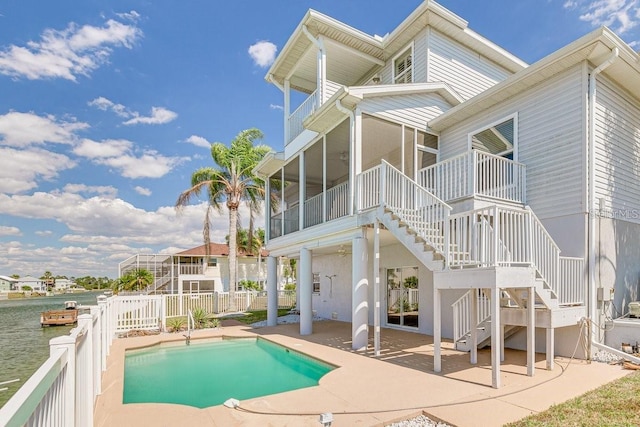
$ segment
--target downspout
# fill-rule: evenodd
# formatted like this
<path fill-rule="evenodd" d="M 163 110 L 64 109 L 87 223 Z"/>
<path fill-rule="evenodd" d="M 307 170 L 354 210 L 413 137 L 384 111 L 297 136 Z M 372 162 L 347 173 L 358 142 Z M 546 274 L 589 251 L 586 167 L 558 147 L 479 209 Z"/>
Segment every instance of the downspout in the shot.
<path fill-rule="evenodd" d="M 354 205 L 355 201 L 354 193 L 354 186 L 355 162 L 354 164 L 355 156 L 355 113 L 351 110 L 343 106 L 340 99 L 336 99 L 335 105 L 337 110 L 349 116 L 350 124 L 350 141 L 349 148 L 350 146 L 349 161 L 349 184 L 350 210 L 349 214 L 352 215 L 355 211 Z M 349 88 L 344 87 L 345 96 L 349 94 Z"/>
<path fill-rule="evenodd" d="M 616 60 L 619 54 L 619 49 L 613 48 L 609 57 L 590 73 L 589 77 L 588 98 L 589 117 L 588 138 L 588 198 L 587 202 L 588 230 L 588 239 L 589 305 L 588 316 L 591 322 L 589 330 L 590 337 L 587 358 L 591 360 L 592 347 L 592 343 L 597 345 L 600 348 L 602 344 L 597 343 L 595 335 L 600 325 L 594 323 L 597 319 L 597 311 L 595 269 L 596 262 L 595 247 L 595 165 L 595 111 L 596 89 L 596 77 Z"/>

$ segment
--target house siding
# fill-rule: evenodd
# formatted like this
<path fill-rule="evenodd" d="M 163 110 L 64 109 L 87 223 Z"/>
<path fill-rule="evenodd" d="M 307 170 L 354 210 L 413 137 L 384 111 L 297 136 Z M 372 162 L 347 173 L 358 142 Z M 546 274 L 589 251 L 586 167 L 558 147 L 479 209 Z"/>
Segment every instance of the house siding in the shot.
<path fill-rule="evenodd" d="M 470 49 L 458 43 L 441 33 L 430 28 L 427 35 L 428 67 L 427 82 L 448 82 L 464 99 L 468 99 L 485 90 L 508 77 L 511 73 Z"/>
<path fill-rule="evenodd" d="M 518 112 L 518 160 L 526 165 L 527 193 L 527 203 L 541 219 L 577 214 L 585 211 L 584 202 L 585 152 L 584 76 L 582 66 L 576 66 L 509 100 L 484 112 L 479 119 L 477 116 L 441 133 L 440 146 L 441 159 L 446 159 L 468 151 L 468 134 L 481 128 Z"/>
<path fill-rule="evenodd" d="M 605 202 L 605 209 L 612 215 L 619 219 L 640 223 L 640 160 L 640 102 L 628 96 L 622 96 L 623 91 L 605 78 L 599 78 L 597 84 L 595 120 L 595 196 L 596 204 L 601 197 Z"/>
<path fill-rule="evenodd" d="M 364 113 L 373 114 L 391 121 L 404 124 L 412 127 L 424 130 L 428 121 L 436 117 L 451 108 L 447 101 L 436 95 L 430 94 L 424 95 L 417 95 L 389 96 L 365 99 L 359 105 L 360 110 Z"/>

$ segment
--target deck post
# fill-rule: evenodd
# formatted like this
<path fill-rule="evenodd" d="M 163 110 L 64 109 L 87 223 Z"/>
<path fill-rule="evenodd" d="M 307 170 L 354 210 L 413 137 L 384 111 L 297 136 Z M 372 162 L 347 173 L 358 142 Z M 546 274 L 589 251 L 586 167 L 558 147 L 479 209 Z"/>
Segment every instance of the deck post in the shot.
<path fill-rule="evenodd" d="M 546 367 L 549 371 L 554 369 L 554 358 L 555 348 L 554 350 L 555 339 L 554 335 L 555 329 L 553 328 L 546 328 Z"/>
<path fill-rule="evenodd" d="M 106 369 L 107 348 L 109 344 L 107 338 L 108 334 L 107 309 L 107 297 L 103 295 L 97 297 L 97 299 L 99 310 L 100 333 L 101 343 L 100 350 L 101 356 L 101 370 L 103 373 Z"/>
<path fill-rule="evenodd" d="M 434 282 L 434 300 L 433 304 L 434 316 L 434 330 L 433 334 L 434 352 L 434 372 L 441 372 L 442 368 L 441 363 L 441 290 L 435 286 Z"/>
<path fill-rule="evenodd" d="M 75 338 L 69 335 L 56 337 L 50 340 L 50 356 L 55 354 L 58 350 L 64 350 L 66 353 L 66 375 L 64 379 L 62 395 L 62 409 L 61 418 L 63 422 L 62 426 L 74 427 L 76 419 L 75 408 L 76 400 L 76 357 Z"/>
<path fill-rule="evenodd" d="M 298 279 L 300 286 L 299 292 L 300 296 L 300 304 L 299 308 L 300 312 L 300 335 L 312 335 L 312 329 L 313 316 L 312 309 L 312 292 L 313 284 L 312 261 L 312 255 L 311 250 L 304 248 L 300 250 L 299 270 L 300 269 Z"/>
<path fill-rule="evenodd" d="M 500 365 L 500 349 L 501 343 L 497 342 L 501 339 L 500 328 L 501 323 L 500 316 L 500 288 L 494 286 L 491 290 L 491 320 L 492 318 L 491 327 L 491 349 L 492 371 L 492 388 L 500 388 L 501 384 Z"/>
<path fill-rule="evenodd" d="M 83 314 L 78 317 L 78 330 L 85 330 L 84 343 L 82 347 L 82 351 L 78 351 L 76 358 L 76 394 L 75 398 L 76 406 L 76 419 L 78 424 L 93 425 L 93 410 L 95 398 L 94 390 L 93 359 L 92 353 L 93 347 L 93 332 L 92 328 L 93 318 L 91 314 Z"/>
<path fill-rule="evenodd" d="M 535 325 L 536 327 L 535 318 L 535 287 L 529 287 L 528 291 L 527 306 L 527 376 L 533 376 L 535 372 Z"/>
<path fill-rule="evenodd" d="M 471 343 L 470 354 L 470 364 L 477 364 L 478 333 L 478 316 L 477 312 L 478 300 L 478 289 L 472 288 L 471 291 L 471 298 L 469 319 L 470 329 L 470 339 Z"/>
<path fill-rule="evenodd" d="M 278 308 L 277 276 L 277 259 L 273 256 L 268 256 L 267 259 L 267 326 L 277 326 Z"/>
<path fill-rule="evenodd" d="M 352 349 L 358 351 L 366 350 L 368 343 L 368 279 L 367 275 L 368 255 L 368 243 L 366 238 L 362 237 L 353 238 L 352 245 L 352 345 Z"/>

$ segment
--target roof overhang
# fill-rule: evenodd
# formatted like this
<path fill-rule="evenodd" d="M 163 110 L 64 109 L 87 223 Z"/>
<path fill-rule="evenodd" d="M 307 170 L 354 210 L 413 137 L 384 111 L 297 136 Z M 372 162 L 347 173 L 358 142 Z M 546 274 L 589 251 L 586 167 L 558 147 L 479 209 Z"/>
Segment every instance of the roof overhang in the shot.
<path fill-rule="evenodd" d="M 304 120 L 304 127 L 319 133 L 325 132 L 345 118 L 347 117 L 343 109 L 339 108 L 337 104 L 349 110 L 353 110 L 360 102 L 366 99 L 378 97 L 430 94 L 437 94 L 445 100 L 452 106 L 460 104 L 463 100 L 449 85 L 443 82 L 435 83 L 416 83 L 408 84 L 376 85 L 349 87 L 342 87 L 313 114 Z"/>
<path fill-rule="evenodd" d="M 555 75 L 580 63 L 586 61 L 596 66 L 609 56 L 613 48 L 617 47 L 620 51 L 619 56 L 612 65 L 605 69 L 603 73 L 612 79 L 635 97 L 640 100 L 640 56 L 614 33 L 606 27 L 602 27 L 586 35 L 526 68 L 474 97 L 442 114 L 428 123 L 429 127 L 436 131 L 442 131 L 454 125 L 518 94 L 550 78 Z"/>
<path fill-rule="evenodd" d="M 253 170 L 253 173 L 259 176 L 266 178 L 272 175 L 284 166 L 284 153 L 271 151 L 272 152 L 267 153 L 263 158 Z"/>
<path fill-rule="evenodd" d="M 265 76 L 266 80 L 282 87 L 285 80 L 289 80 L 291 88 L 310 94 L 316 87 L 316 48 L 308 36 L 324 38 L 328 57 L 333 59 L 327 63 L 327 78 L 341 83 L 348 86 L 363 84 L 363 76 L 370 77 L 378 71 L 384 63 L 410 42 L 427 26 L 433 27 L 513 73 L 527 67 L 526 63 L 468 28 L 469 23 L 432 0 L 426 0 L 419 5 L 395 30 L 383 37 L 369 35 L 326 15 L 311 9 L 307 12 L 290 37 Z M 348 74 L 344 75 L 346 67 Z"/>

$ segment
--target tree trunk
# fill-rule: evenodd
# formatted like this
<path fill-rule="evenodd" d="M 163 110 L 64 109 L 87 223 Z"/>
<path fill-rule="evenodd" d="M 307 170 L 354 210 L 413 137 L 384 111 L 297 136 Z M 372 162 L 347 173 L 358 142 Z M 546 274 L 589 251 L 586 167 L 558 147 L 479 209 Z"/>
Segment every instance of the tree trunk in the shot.
<path fill-rule="evenodd" d="M 236 312 L 237 308 L 235 299 L 235 295 L 237 288 L 237 277 L 236 273 L 237 269 L 237 207 L 229 207 L 229 276 L 230 280 L 229 285 L 229 312 Z"/>

